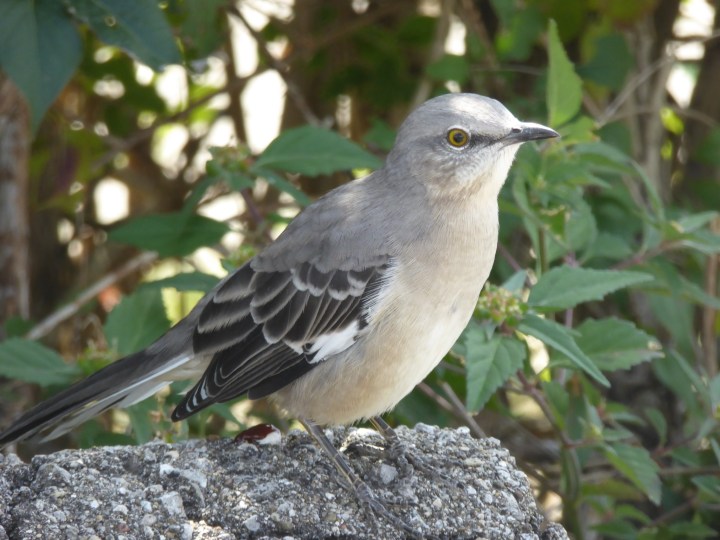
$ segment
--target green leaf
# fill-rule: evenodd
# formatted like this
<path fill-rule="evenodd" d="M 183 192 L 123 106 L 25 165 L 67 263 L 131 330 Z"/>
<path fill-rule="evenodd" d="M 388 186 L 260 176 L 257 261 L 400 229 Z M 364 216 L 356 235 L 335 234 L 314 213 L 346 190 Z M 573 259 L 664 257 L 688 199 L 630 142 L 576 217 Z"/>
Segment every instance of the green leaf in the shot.
<path fill-rule="evenodd" d="M 181 62 L 180 54 L 171 29 L 162 11 L 155 0 L 69 0 L 71 11 L 75 17 L 88 25 L 98 38 L 108 44 L 119 47 L 133 57 L 157 71 L 167 64 L 176 64 Z"/>
<path fill-rule="evenodd" d="M 384 121 L 375 117 L 371 122 L 371 127 L 366 133 L 363 138 L 363 142 L 369 145 L 374 146 L 388 153 L 393 147 L 397 132 Z"/>
<path fill-rule="evenodd" d="M 503 22 L 496 37 L 496 51 L 501 60 L 522 61 L 528 60 L 538 39 L 544 28 L 546 18 L 537 6 L 530 3 L 523 5 L 523 9 L 515 9 L 513 5 L 505 0 L 495 0 L 492 7 L 500 16 Z"/>
<path fill-rule="evenodd" d="M 714 127 L 708 134 L 699 146 L 694 157 L 701 162 L 713 166 L 720 166 L 720 154 L 717 150 L 720 146 L 720 127 Z"/>
<path fill-rule="evenodd" d="M 601 538 L 610 538 L 620 540 L 638 540 L 638 531 L 636 526 L 626 520 L 620 519 L 611 519 L 600 524 L 593 526 L 592 529 L 601 535 Z"/>
<path fill-rule="evenodd" d="M 586 262 L 593 259 L 602 258 L 612 260 L 621 260 L 631 256 L 633 252 L 627 241 L 619 236 L 604 232 L 600 232 L 593 243 L 589 246 L 583 257 L 582 262 Z"/>
<path fill-rule="evenodd" d="M 31 114 L 31 125 L 34 132 L 37 128 L 44 114 L 74 73 L 82 58 L 82 44 L 77 31 L 63 4 L 57 0 L 42 0 L 30 1 L 8 0 L 0 2 L 0 67 L 16 85 L 28 102 Z"/>
<path fill-rule="evenodd" d="M 609 33 L 597 36 L 593 39 L 592 45 L 594 54 L 585 65 L 579 67 L 577 71 L 584 78 L 614 90 L 621 90 L 628 73 L 633 66 L 633 57 L 628 48 L 627 42 L 623 34 L 613 30 Z"/>
<path fill-rule="evenodd" d="M 544 274 L 532 289 L 528 301 L 529 305 L 543 311 L 556 311 L 573 307 L 578 304 L 593 300 L 599 300 L 609 293 L 623 288 L 652 280 L 652 276 L 644 273 L 628 271 L 589 269 L 565 266 L 553 268 Z"/>
<path fill-rule="evenodd" d="M 639 363 L 663 356 L 660 343 L 654 338 L 636 327 L 632 322 L 611 318 L 597 320 L 593 319 L 586 320 L 575 330 L 580 334 L 576 341 L 581 350 L 590 357 L 602 371 L 613 371 L 621 369 L 627 369 Z"/>
<path fill-rule="evenodd" d="M 658 434 L 659 438 L 659 445 L 664 445 L 667 440 L 667 421 L 664 415 L 657 409 L 648 407 L 644 411 L 645 415 L 652 426 Z"/>
<path fill-rule="evenodd" d="M 166 278 L 149 282 L 146 282 L 141 285 L 141 289 L 152 289 L 173 288 L 179 291 L 195 291 L 208 292 L 218 283 L 219 279 L 212 275 L 199 272 L 182 273 Z"/>
<path fill-rule="evenodd" d="M 686 540 L 693 538 L 699 539 L 706 538 L 717 538 L 718 530 L 702 523 L 686 522 L 682 521 L 680 522 L 675 522 L 668 525 L 669 538 L 680 538 Z"/>
<path fill-rule="evenodd" d="M 632 446 L 622 443 L 615 443 L 605 446 L 604 455 L 614 467 L 647 495 L 654 504 L 659 505 L 661 501 L 661 483 L 658 474 L 659 467 L 644 448 Z"/>
<path fill-rule="evenodd" d="M 195 214 L 184 212 L 171 213 L 136 217 L 110 231 L 109 238 L 114 241 L 131 244 L 142 249 L 157 251 L 161 257 L 177 256 L 181 257 L 189 254 L 201 247 L 217 243 L 229 229 L 226 224 Z"/>
<path fill-rule="evenodd" d="M 720 503 L 720 479 L 710 474 L 706 475 L 696 476 L 691 479 L 692 483 L 698 487 L 706 500 L 710 500 L 715 504 Z"/>
<path fill-rule="evenodd" d="M 700 413 L 701 409 L 697 393 L 693 387 L 692 377 L 688 377 L 687 372 L 680 364 L 686 361 L 672 354 L 669 354 L 664 357 L 654 361 L 651 365 L 654 375 L 668 388 L 676 395 L 686 408 L 690 409 L 689 416 L 693 416 L 697 417 Z"/>
<path fill-rule="evenodd" d="M 129 417 L 136 443 L 143 444 L 152 440 L 155 434 L 155 428 L 150 415 L 157 410 L 158 406 L 157 400 L 153 395 L 127 408 L 126 411 Z"/>
<path fill-rule="evenodd" d="M 559 131 L 565 146 L 573 144 L 591 142 L 597 138 L 594 132 L 596 127 L 595 120 L 587 116 L 581 115 L 570 123 L 566 123 Z"/>
<path fill-rule="evenodd" d="M 518 327 L 519 332 L 530 335 L 539 339 L 549 346 L 564 354 L 571 362 L 604 386 L 610 386 L 609 382 L 589 357 L 580 349 L 575 341 L 571 330 L 559 324 L 540 317 L 532 313 L 528 313 Z"/>
<path fill-rule="evenodd" d="M 511 375 L 521 368 L 527 354 L 525 346 L 517 340 L 508 337 L 494 336 L 488 341 L 482 329 L 477 326 L 469 326 L 464 335 L 465 355 L 467 374 L 467 410 L 472 411 L 478 411 L 483 407 L 495 391 L 507 381 Z"/>
<path fill-rule="evenodd" d="M 78 365 L 66 363 L 61 356 L 54 351 L 36 342 L 20 338 L 11 338 L 0 343 L 0 375 L 8 378 L 37 384 L 42 386 L 57 385 L 68 385 L 80 376 L 81 371 Z"/>
<path fill-rule="evenodd" d="M 582 102 L 582 82 L 580 78 L 575 72 L 572 64 L 568 58 L 561 41 L 556 22 L 550 19 L 548 31 L 548 42 L 549 64 L 547 88 L 547 105 L 551 127 L 560 126 L 573 118 L 580 110 Z"/>
<path fill-rule="evenodd" d="M 683 216 L 675 220 L 674 223 L 680 231 L 685 233 L 697 230 L 703 227 L 715 219 L 718 215 L 718 211 L 707 211 Z"/>
<path fill-rule="evenodd" d="M 455 81 L 460 84 L 464 83 L 468 80 L 470 73 L 470 67 L 467 59 L 463 56 L 445 54 L 444 56 L 428 65 L 426 69 L 428 76 L 433 79 L 440 82 L 449 81 Z"/>
<path fill-rule="evenodd" d="M 185 46 L 193 50 L 195 56 L 200 58 L 205 57 L 220 48 L 226 35 L 223 31 L 224 14 L 221 8 L 225 5 L 226 0 L 187 0 L 183 3 L 186 13 L 182 24 L 181 35 Z"/>
<path fill-rule="evenodd" d="M 351 141 L 334 132 L 316 126 L 304 126 L 284 131 L 274 140 L 258 158 L 255 167 L 273 169 L 310 176 L 320 175 L 357 168 L 368 168 L 375 169 L 380 167 L 382 163 L 379 159 L 361 148 Z"/>
<path fill-rule="evenodd" d="M 122 355 L 127 355 L 147 347 L 171 327 L 167 316 L 160 289 L 139 290 L 132 294 L 123 298 L 119 304 L 111 311 L 104 326 L 104 330 L 107 341 Z"/>
<path fill-rule="evenodd" d="M 271 170 L 255 167 L 251 170 L 256 175 L 264 177 L 267 182 L 276 189 L 286 193 L 293 197 L 300 206 L 308 206 L 312 201 L 308 196 L 280 175 Z"/>
<path fill-rule="evenodd" d="M 566 420 L 570 406 L 570 397 L 567 390 L 563 385 L 553 381 L 549 381 L 541 380 L 541 386 L 544 393 L 553 410 L 555 421 L 561 429 L 565 429 Z"/>

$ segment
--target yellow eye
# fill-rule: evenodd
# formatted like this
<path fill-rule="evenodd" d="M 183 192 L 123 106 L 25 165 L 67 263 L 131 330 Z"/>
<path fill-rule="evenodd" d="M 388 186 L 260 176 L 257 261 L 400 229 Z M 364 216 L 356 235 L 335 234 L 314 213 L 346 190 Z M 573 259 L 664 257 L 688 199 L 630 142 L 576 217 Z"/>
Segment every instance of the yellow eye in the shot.
<path fill-rule="evenodd" d="M 467 145 L 469 141 L 469 134 L 465 131 L 461 129 L 457 128 L 453 128 L 448 131 L 446 139 L 448 143 L 452 146 L 456 148 L 461 148 Z"/>

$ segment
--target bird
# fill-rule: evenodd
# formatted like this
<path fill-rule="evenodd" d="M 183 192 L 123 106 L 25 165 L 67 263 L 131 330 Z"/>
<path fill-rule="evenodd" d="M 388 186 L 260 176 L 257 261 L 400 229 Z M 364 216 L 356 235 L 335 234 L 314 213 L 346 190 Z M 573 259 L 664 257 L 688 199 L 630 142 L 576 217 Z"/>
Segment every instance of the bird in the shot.
<path fill-rule="evenodd" d="M 170 417 L 177 422 L 211 405 L 245 395 L 250 399 L 269 397 L 288 415 L 298 419 L 326 451 L 370 508 L 395 521 L 327 438 L 321 426 L 350 424 L 369 418 L 390 441 L 398 442 L 393 429 L 381 418 L 430 373 L 449 350 L 468 323 L 494 262 L 498 239 L 498 197 L 521 143 L 560 136 L 553 130 L 537 123 L 521 122 L 498 100 L 476 94 L 453 93 L 431 98 L 412 111 L 398 129 L 394 145 L 381 168 L 330 191 L 304 209 L 268 247 L 219 282 L 180 322 L 147 348 L 119 360 L 30 409 L 0 434 L 0 447 L 30 437 L 55 438 L 111 407 L 125 407 L 148 397 L 175 380 L 195 380 Z"/>

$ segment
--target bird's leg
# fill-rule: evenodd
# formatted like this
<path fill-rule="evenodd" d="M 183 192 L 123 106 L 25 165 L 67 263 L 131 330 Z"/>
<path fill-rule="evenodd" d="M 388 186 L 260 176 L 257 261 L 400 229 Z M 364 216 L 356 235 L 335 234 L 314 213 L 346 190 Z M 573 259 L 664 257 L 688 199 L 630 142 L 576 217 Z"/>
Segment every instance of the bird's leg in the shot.
<path fill-rule="evenodd" d="M 447 476 L 428 463 L 425 459 L 410 452 L 406 445 L 399 437 L 396 431 L 386 422 L 379 416 L 374 416 L 369 419 L 370 421 L 386 440 L 389 444 L 387 451 L 389 459 L 397 463 L 404 472 L 412 472 L 412 468 L 419 470 L 430 476 L 438 477 L 446 481 L 451 480 Z"/>
<path fill-rule="evenodd" d="M 327 437 L 321 427 L 314 422 L 304 419 L 299 419 L 307 431 L 325 451 L 332 460 L 336 468 L 348 482 L 358 499 L 365 508 L 370 509 L 373 519 L 377 514 L 394 526 L 414 538 L 427 538 L 427 536 L 420 533 L 386 508 L 384 504 L 380 501 L 365 482 L 356 474 L 347 461 Z"/>

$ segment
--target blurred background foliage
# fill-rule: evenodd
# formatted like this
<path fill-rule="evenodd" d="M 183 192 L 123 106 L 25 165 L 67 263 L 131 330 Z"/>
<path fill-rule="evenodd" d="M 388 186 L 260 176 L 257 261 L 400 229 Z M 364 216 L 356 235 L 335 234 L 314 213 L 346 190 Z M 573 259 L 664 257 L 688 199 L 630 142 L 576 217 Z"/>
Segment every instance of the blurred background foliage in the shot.
<path fill-rule="evenodd" d="M 148 0 L 119 4 L 73 0 L 0 0 L 0 397 L 3 425 L 45 396 L 156 339 L 223 275 L 264 247 L 303 206 L 331 188 L 377 167 L 392 143 L 396 127 L 413 107 L 439 93 L 462 90 L 497 97 L 520 118 L 549 123 L 564 135 L 559 142 L 523 147 L 501 196 L 501 243 L 492 277 L 478 304 L 475 318 L 445 361 L 390 416 L 391 422 L 470 426 L 475 435 L 498 437 L 528 474 L 549 517 L 561 521 L 574 538 L 710 538 L 720 531 L 720 465 L 717 285 L 720 220 L 720 3 L 716 0 L 399 0 L 394 2 L 294 0 Z M 24 443 L 18 449 L 24 456 L 72 444 L 83 446 L 230 434 L 262 420 L 289 427 L 265 402 L 217 405 L 176 426 L 167 419 L 185 385 L 178 382 L 168 391 L 124 411 L 115 411 L 48 445 Z"/>

